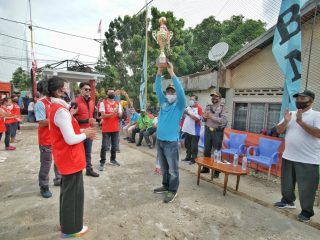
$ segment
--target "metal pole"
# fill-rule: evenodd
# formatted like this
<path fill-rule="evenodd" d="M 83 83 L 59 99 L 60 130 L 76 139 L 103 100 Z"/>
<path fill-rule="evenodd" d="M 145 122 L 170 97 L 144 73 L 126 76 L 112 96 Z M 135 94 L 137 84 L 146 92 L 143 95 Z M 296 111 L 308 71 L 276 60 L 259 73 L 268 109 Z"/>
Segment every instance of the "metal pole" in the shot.
<path fill-rule="evenodd" d="M 147 0 L 145 2 L 146 6 L 146 10 L 145 23 L 145 36 L 146 34 L 145 39 L 145 47 L 146 61 L 145 70 L 144 68 L 145 74 L 145 111 L 147 107 L 147 91 L 148 87 L 147 82 L 148 76 L 147 72 L 148 68 L 147 57 L 148 39 L 148 9 Z"/>
<path fill-rule="evenodd" d="M 316 6 L 315 7 L 315 11 L 314 16 L 312 29 L 311 36 L 309 52 L 308 60 L 307 71 L 306 82 L 305 89 L 307 89 L 308 84 L 309 72 L 310 64 L 311 54 L 313 43 L 314 28 L 315 28 L 317 14 L 318 8 L 318 4 L 319 0 L 315 2 Z"/>

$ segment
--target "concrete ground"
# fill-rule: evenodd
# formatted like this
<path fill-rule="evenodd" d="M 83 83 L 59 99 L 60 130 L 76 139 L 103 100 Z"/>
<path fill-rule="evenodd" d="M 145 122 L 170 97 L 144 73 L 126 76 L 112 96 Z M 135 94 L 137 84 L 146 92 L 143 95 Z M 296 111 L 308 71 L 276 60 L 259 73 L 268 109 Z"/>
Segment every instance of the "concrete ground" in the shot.
<path fill-rule="evenodd" d="M 205 175 L 199 186 L 196 185 L 196 166 L 181 162 L 180 167 L 180 188 L 177 197 L 173 203 L 167 204 L 162 203 L 163 196 L 152 192 L 153 188 L 161 186 L 161 177 L 153 173 L 155 165 L 155 150 L 149 150 L 145 146 L 139 147 L 121 141 L 121 153 L 116 156 L 121 164 L 120 168 L 108 165 L 98 178 L 84 176 L 85 192 L 85 208 L 84 221 L 89 227 L 89 231 L 82 239 L 98 240 L 113 239 L 180 239 L 184 240 L 191 239 L 269 239 L 319 239 L 320 214 L 319 207 L 315 207 L 316 215 L 309 224 L 298 222 L 295 217 L 300 212 L 299 201 L 296 201 L 297 209 L 293 210 L 279 210 L 272 207 L 272 203 L 280 199 L 279 179 L 274 178 L 267 182 L 265 175 L 252 173 L 247 176 L 241 177 L 239 192 L 234 192 L 235 178 L 230 177 L 226 196 L 222 195 L 223 174 L 212 182 Z M 37 177 L 39 166 L 39 153 L 35 127 L 25 127 L 19 137 L 22 141 L 16 144 L 18 150 L 10 152 L 3 151 L 3 142 L 0 148 L 0 156 L 6 156 L 7 160 L 0 164 L 0 240 L 22 239 L 27 240 L 59 239 L 58 221 L 59 197 L 59 187 L 53 187 L 51 171 L 50 188 L 54 196 L 48 200 L 40 197 Z M 98 167 L 101 138 L 94 142 L 92 158 L 94 169 Z M 181 158 L 183 158 L 185 149 L 181 149 Z"/>

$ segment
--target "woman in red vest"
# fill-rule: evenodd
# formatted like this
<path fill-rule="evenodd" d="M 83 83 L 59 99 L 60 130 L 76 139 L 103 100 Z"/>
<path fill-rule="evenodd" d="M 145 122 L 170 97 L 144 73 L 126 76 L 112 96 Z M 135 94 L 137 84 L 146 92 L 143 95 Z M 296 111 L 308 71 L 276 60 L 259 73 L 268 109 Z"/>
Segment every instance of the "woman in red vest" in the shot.
<path fill-rule="evenodd" d="M 5 119 L 6 113 L 0 106 L 0 141 L 1 143 L 2 135 L 5 131 L 6 133 Z M 2 160 L 0 155 L 0 161 Z"/>
<path fill-rule="evenodd" d="M 77 121 L 70 112 L 70 105 L 60 98 L 64 96 L 65 89 L 64 86 L 64 80 L 58 77 L 53 77 L 48 80 L 48 93 L 51 98 L 50 114 L 49 118 L 50 132 L 54 161 L 58 169 L 62 176 L 60 198 L 60 221 L 62 238 L 77 237 L 84 235 L 87 231 L 88 227 L 83 225 L 84 192 L 82 171 L 86 166 L 85 154 L 84 147 L 82 142 L 87 138 L 95 138 L 96 134 L 95 130 L 91 128 L 88 128 L 81 131 Z"/>
<path fill-rule="evenodd" d="M 6 127 L 5 135 L 5 141 L 4 139 L 5 145 L 5 149 L 10 151 L 16 149 L 16 147 L 10 145 L 10 139 L 12 128 L 12 120 L 14 117 L 12 114 L 9 106 L 13 105 L 12 104 L 12 102 L 10 98 L 4 98 L 3 101 L 1 108 L 5 113 L 5 129 Z"/>

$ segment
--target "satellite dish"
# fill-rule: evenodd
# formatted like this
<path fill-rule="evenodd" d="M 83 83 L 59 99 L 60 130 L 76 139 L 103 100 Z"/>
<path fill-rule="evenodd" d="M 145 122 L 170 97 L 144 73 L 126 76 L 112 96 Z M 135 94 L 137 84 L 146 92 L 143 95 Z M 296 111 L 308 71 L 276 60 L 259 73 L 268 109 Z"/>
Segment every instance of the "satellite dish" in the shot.
<path fill-rule="evenodd" d="M 211 49 L 208 54 L 208 58 L 212 61 L 217 61 L 223 58 L 226 54 L 228 52 L 229 46 L 228 44 L 224 42 L 220 42 L 220 43 L 215 44 Z"/>

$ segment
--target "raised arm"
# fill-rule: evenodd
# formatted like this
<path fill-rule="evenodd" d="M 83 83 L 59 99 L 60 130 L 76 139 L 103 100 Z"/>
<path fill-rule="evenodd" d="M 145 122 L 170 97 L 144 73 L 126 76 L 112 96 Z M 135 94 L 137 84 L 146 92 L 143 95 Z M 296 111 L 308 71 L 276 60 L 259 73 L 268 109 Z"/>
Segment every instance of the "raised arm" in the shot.
<path fill-rule="evenodd" d="M 165 96 L 163 92 L 162 85 L 162 71 L 163 69 L 159 67 L 158 66 L 158 70 L 155 82 L 156 84 L 156 94 L 158 98 L 158 100 L 160 104 L 164 102 L 165 100 Z"/>

